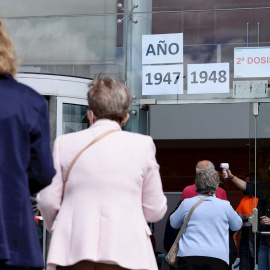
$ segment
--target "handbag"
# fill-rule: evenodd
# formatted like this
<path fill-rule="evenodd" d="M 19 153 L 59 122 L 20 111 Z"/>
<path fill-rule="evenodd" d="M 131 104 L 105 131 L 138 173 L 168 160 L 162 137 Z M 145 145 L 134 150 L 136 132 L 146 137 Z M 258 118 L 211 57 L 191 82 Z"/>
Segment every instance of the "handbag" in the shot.
<path fill-rule="evenodd" d="M 69 167 L 66 174 L 63 184 L 62 194 L 61 199 L 61 203 L 63 202 L 65 191 L 66 183 L 67 183 L 70 172 L 73 167 L 75 163 L 82 153 L 92 145 L 100 140 L 111 133 L 116 131 L 118 130 L 112 129 L 114 130 L 110 130 L 104 133 L 103 133 L 97 137 L 81 150 L 80 150 L 74 158 L 69 166 Z"/>
<path fill-rule="evenodd" d="M 191 215 L 196 208 L 207 198 L 210 196 L 208 195 L 206 195 L 193 205 L 193 206 L 190 210 L 175 240 L 172 246 L 167 254 L 165 258 L 168 263 L 169 264 L 177 268 L 178 266 L 178 256 L 177 256 L 179 249 L 179 242 L 182 235 L 186 227 Z"/>

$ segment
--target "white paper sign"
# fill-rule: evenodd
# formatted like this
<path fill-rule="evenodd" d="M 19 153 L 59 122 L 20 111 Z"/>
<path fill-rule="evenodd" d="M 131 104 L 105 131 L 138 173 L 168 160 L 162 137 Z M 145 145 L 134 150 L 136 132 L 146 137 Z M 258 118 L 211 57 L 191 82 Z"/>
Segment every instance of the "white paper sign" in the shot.
<path fill-rule="evenodd" d="M 234 77 L 237 78 L 260 77 L 270 77 L 270 47 L 245 47 L 243 48 L 234 48 Z"/>
<path fill-rule="evenodd" d="M 154 66 L 142 66 L 142 95 L 164 95 L 179 94 L 183 94 L 183 65 L 158 65 Z"/>
<path fill-rule="evenodd" d="M 169 34 L 147 35 L 142 35 L 142 64 L 152 64 L 175 63 L 183 63 L 183 33 L 178 33 L 174 34 Z"/>
<path fill-rule="evenodd" d="M 229 93 L 229 63 L 214 63 L 212 64 L 193 64 L 187 65 L 188 77 L 188 89 L 187 94 L 197 94 L 220 93 Z"/>

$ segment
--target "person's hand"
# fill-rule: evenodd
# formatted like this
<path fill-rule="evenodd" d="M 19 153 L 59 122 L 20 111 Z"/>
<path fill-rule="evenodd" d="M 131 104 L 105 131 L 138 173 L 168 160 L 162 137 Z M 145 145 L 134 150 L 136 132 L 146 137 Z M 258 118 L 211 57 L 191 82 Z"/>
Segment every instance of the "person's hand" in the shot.
<path fill-rule="evenodd" d="M 233 177 L 233 175 L 229 169 L 225 170 L 227 171 L 228 177 L 229 179 Z"/>
<path fill-rule="evenodd" d="M 262 216 L 260 217 L 261 221 L 260 220 L 261 224 L 266 225 L 270 225 L 270 218 L 266 216 Z"/>
<path fill-rule="evenodd" d="M 228 177 L 226 178 L 226 173 L 224 172 L 222 172 L 222 175 L 224 179 L 225 179 L 229 179 L 233 177 L 233 175 L 229 169 L 225 170 L 227 171 Z"/>

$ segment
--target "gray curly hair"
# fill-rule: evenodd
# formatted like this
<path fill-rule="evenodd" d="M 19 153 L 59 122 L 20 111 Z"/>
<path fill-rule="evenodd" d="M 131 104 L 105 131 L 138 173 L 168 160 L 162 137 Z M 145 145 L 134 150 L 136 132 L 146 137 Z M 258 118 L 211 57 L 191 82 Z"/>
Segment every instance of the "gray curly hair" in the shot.
<path fill-rule="evenodd" d="M 208 195 L 213 195 L 216 191 L 218 187 L 219 183 L 219 177 L 218 173 L 215 169 L 213 163 L 207 160 L 203 160 L 203 161 L 198 162 L 196 166 L 196 175 L 195 180 L 196 190 L 199 194 Z"/>

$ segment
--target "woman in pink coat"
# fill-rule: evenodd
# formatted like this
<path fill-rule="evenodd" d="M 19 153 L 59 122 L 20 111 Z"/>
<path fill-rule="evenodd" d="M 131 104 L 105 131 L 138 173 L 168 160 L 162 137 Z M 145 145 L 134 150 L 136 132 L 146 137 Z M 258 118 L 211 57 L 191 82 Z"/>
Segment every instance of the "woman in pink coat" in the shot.
<path fill-rule="evenodd" d="M 99 269 L 105 270 L 117 269 L 157 270 L 157 265 L 150 238 L 151 232 L 146 222 L 157 222 L 163 217 L 167 209 L 166 198 L 163 193 L 158 164 L 155 157 L 155 147 L 151 137 L 123 131 L 121 129 L 129 118 L 128 111 L 131 104 L 131 96 L 127 87 L 115 79 L 107 77 L 103 79 L 98 74 L 90 85 L 88 96 L 89 109 L 88 116 L 92 127 L 85 130 L 60 136 L 56 139 L 54 147 L 54 160 L 57 173 L 53 179 L 52 184 L 39 193 L 37 199 L 46 227 L 52 234 L 47 261 L 47 270 L 61 269 L 65 270 L 76 269 Z M 78 152 L 99 136 L 110 130 L 116 131 L 107 135 L 86 149 L 76 161 L 69 175 L 62 204 L 61 199 L 64 180 L 71 162 Z"/>

